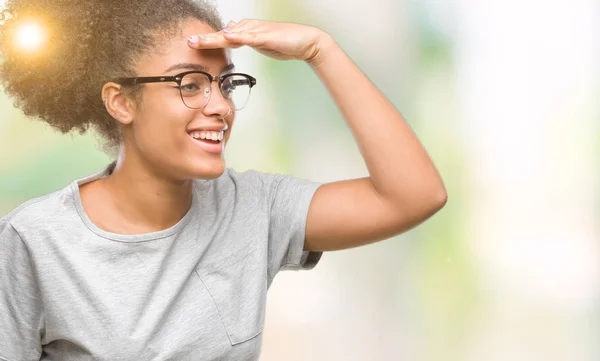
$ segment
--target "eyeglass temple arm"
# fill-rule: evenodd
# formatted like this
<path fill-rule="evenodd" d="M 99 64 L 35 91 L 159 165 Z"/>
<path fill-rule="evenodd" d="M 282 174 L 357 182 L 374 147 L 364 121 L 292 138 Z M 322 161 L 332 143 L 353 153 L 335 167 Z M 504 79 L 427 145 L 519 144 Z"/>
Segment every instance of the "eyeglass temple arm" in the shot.
<path fill-rule="evenodd" d="M 133 78 L 119 78 L 114 81 L 117 83 L 123 85 L 133 85 L 146 83 L 163 82 L 177 81 L 176 77 L 137 77 Z"/>

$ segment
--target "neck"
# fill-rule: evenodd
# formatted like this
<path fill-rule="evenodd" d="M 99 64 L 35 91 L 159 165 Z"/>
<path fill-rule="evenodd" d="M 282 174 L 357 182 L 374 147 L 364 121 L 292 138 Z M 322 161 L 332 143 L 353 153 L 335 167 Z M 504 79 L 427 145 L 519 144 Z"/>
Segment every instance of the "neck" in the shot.
<path fill-rule="evenodd" d="M 119 156 L 112 174 L 104 180 L 104 185 L 109 194 L 116 209 L 125 219 L 129 223 L 144 227 L 152 231 L 156 231 L 168 228 L 180 221 L 190 208 L 192 199 L 192 180 L 180 181 L 171 179 L 152 171 L 150 167 L 139 158 L 134 156 L 130 153 L 126 158 L 122 152 Z"/>

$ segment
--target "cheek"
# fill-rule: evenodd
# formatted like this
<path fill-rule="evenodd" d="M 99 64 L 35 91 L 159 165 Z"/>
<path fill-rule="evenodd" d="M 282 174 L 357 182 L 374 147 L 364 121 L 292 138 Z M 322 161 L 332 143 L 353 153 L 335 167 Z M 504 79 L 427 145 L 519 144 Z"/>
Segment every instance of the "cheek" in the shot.
<path fill-rule="evenodd" d="M 136 137 L 139 141 L 144 143 L 146 148 L 150 147 L 158 149 L 172 148 L 182 142 L 183 136 L 187 136 L 185 132 L 186 125 L 191 119 L 190 111 L 182 104 L 181 99 L 173 94 L 169 97 L 164 94 L 153 94 L 151 93 L 144 97 L 135 122 L 135 129 Z"/>

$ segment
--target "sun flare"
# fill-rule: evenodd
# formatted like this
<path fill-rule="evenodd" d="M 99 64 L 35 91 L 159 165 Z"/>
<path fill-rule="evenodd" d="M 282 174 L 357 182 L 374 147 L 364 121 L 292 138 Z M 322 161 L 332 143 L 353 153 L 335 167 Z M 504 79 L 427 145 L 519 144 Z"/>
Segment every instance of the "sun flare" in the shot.
<path fill-rule="evenodd" d="M 15 36 L 15 42 L 17 47 L 22 50 L 28 52 L 36 52 L 40 50 L 44 44 L 46 40 L 46 32 L 44 26 L 37 21 L 29 20 L 30 21 L 25 21 L 17 25 Z"/>

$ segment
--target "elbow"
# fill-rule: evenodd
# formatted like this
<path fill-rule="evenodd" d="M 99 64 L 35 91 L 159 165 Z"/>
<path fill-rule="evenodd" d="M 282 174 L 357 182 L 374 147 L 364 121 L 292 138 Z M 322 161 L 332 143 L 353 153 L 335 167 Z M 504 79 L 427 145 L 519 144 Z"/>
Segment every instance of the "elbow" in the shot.
<path fill-rule="evenodd" d="M 436 212 L 443 208 L 446 204 L 448 199 L 447 191 L 446 190 L 442 185 L 441 189 L 436 192 L 432 202 L 434 206 Z"/>
<path fill-rule="evenodd" d="M 443 181 L 438 177 L 424 180 L 420 184 L 415 186 L 409 194 L 411 199 L 407 199 L 408 204 L 412 205 L 418 209 L 417 213 L 424 215 L 428 218 L 440 211 L 446 204 L 448 200 L 448 195 Z"/>
<path fill-rule="evenodd" d="M 448 197 L 447 193 L 444 187 L 442 186 L 432 190 L 430 190 L 424 193 L 422 193 L 418 200 L 413 201 L 419 210 L 420 211 L 415 212 L 421 215 L 421 221 L 429 218 L 435 214 L 439 211 L 446 205 Z"/>
<path fill-rule="evenodd" d="M 446 190 L 443 184 L 437 187 L 433 190 L 429 192 L 429 196 L 427 197 L 428 201 L 429 214 L 432 215 L 436 213 L 443 208 L 446 204 L 448 199 L 448 195 Z"/>
<path fill-rule="evenodd" d="M 421 223 L 434 215 L 446 205 L 448 198 L 447 192 L 443 186 L 433 189 L 416 191 L 412 193 L 410 198 L 405 198 L 403 202 L 399 203 L 397 209 L 401 210 L 398 214 L 410 214 L 410 218 L 417 224 Z"/>
<path fill-rule="evenodd" d="M 448 196 L 444 186 L 434 191 L 422 192 L 415 192 L 411 198 L 406 200 L 399 206 L 397 214 L 398 214 L 396 233 L 393 234 L 399 234 L 420 224 L 432 217 L 446 205 Z"/>
<path fill-rule="evenodd" d="M 445 206 L 448 200 L 448 195 L 443 183 L 440 182 L 434 186 L 425 186 L 421 185 L 416 187 L 411 190 L 404 189 L 401 196 L 385 198 L 384 199 L 394 205 L 393 208 L 398 210 L 398 214 L 404 215 L 401 219 L 402 224 L 405 220 L 404 217 L 408 214 L 411 219 L 417 223 L 424 221 L 438 212 Z M 395 199 L 395 201 L 390 200 Z"/>

